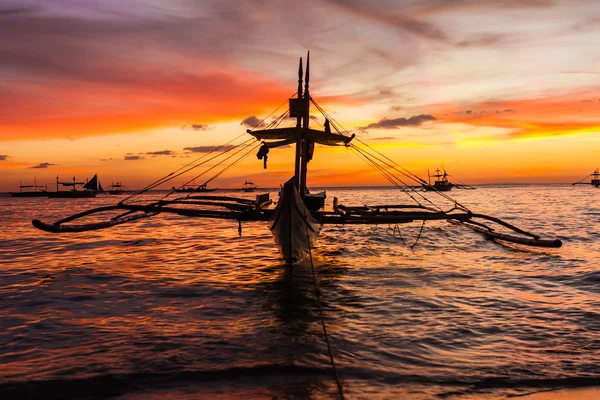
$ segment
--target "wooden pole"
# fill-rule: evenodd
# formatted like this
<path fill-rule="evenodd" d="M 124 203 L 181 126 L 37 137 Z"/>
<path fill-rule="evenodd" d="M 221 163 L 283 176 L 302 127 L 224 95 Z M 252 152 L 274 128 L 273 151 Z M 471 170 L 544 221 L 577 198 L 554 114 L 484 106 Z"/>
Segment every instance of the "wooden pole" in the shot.
<path fill-rule="evenodd" d="M 303 129 L 308 132 L 310 116 L 309 115 L 310 105 L 309 82 L 310 54 L 308 51 L 307 58 L 307 62 L 305 78 L 304 97 L 305 107 L 304 111 L 303 124 Z M 302 145 L 301 174 L 300 191 L 300 195 L 303 199 L 306 191 L 307 173 L 307 163 L 308 145 L 308 141 L 304 138 Z"/>
<path fill-rule="evenodd" d="M 300 172 L 301 174 L 300 160 L 302 148 L 302 139 L 300 138 L 296 141 L 295 168 L 294 180 L 296 188 L 300 186 Z M 302 66 L 302 57 L 299 61 L 298 82 L 298 99 L 302 99 L 303 94 L 302 91 L 302 77 L 303 73 Z M 297 117 L 297 129 L 300 130 L 302 123 L 302 117 Z"/>

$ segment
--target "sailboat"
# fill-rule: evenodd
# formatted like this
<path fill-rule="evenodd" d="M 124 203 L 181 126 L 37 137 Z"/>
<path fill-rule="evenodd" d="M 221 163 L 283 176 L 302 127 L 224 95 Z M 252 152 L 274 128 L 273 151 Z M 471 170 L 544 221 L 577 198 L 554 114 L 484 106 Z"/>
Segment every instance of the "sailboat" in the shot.
<path fill-rule="evenodd" d="M 600 187 L 600 169 L 596 169 L 593 173 L 587 176 L 581 180 L 572 184 L 573 186 L 578 185 L 591 185 L 596 188 Z M 591 181 L 589 182 L 585 182 L 583 181 L 587 179 L 591 177 Z"/>
<path fill-rule="evenodd" d="M 92 179 L 85 183 L 83 182 L 77 182 L 75 176 L 73 176 L 73 182 L 60 182 L 58 175 L 56 178 L 57 191 L 53 192 L 48 192 L 48 197 L 53 198 L 89 198 L 96 197 L 97 193 L 103 191 L 103 189 L 96 174 Z M 72 188 L 71 190 L 59 191 L 59 185 Z M 78 190 L 77 186 L 81 186 L 83 190 Z"/>
<path fill-rule="evenodd" d="M 308 255 L 325 225 L 394 225 L 421 221 L 423 230 L 426 221 L 447 221 L 469 228 L 493 240 L 532 246 L 556 248 L 563 244 L 559 239 L 546 239 L 495 217 L 474 212 L 442 191 L 435 191 L 436 196 L 423 196 L 421 186 L 427 182 L 399 165 L 342 128 L 312 97 L 309 90 L 310 53 L 304 75 L 302 57 L 299 64 L 297 93 L 286 103 L 290 106 L 262 129 L 247 129 L 248 138 L 243 134 L 160 179 L 145 188 L 114 205 L 95 208 L 49 223 L 37 219 L 32 221 L 34 227 L 53 233 L 79 232 L 106 228 L 166 213 L 173 213 L 187 217 L 228 219 L 236 221 L 241 236 L 242 223 L 253 222 L 266 223 L 286 264 L 294 264 Z M 157 200 L 139 196 L 181 175 L 205 168 L 196 178 L 220 168 L 210 180 L 215 178 L 258 149 L 257 157 L 267 166 L 267 154 L 279 147 L 295 145 L 294 174 L 282 185 L 278 199 L 271 199 L 269 193 L 257 194 L 255 200 L 235 197 L 191 194 L 173 198 L 171 193 Z M 326 192 L 312 193 L 307 189 L 308 164 L 314 155 L 315 143 L 324 146 L 342 146 L 353 152 L 389 180 L 409 200 L 403 204 L 345 206 L 334 196 L 331 206 L 325 204 Z M 311 128 L 311 105 L 324 117 L 323 129 Z M 75 222 L 96 214 L 110 212 L 117 214 L 103 222 Z M 413 189 L 404 182 L 408 178 L 420 186 Z M 439 198 L 440 204 L 433 202 L 432 197 Z M 295 121 L 292 126 L 280 126 Z M 234 145 L 237 140 L 244 140 Z"/>
<path fill-rule="evenodd" d="M 42 186 L 37 184 L 36 178 L 34 177 L 34 185 L 23 185 L 20 181 L 20 187 L 19 185 L 20 191 L 18 192 L 9 192 L 9 195 L 13 197 L 47 197 L 47 184 Z M 23 191 L 23 188 L 28 189 L 32 188 L 34 190 L 29 190 Z"/>

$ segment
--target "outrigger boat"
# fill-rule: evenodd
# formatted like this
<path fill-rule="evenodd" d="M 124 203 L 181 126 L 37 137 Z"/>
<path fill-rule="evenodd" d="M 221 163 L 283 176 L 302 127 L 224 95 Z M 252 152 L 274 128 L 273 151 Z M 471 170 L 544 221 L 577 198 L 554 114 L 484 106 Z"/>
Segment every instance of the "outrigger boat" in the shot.
<path fill-rule="evenodd" d="M 9 192 L 9 195 L 13 197 L 48 197 L 47 190 L 47 184 L 42 186 L 37 184 L 36 178 L 34 177 L 34 185 L 23 185 L 20 181 L 20 192 Z M 23 191 L 24 188 L 28 189 L 33 187 L 33 191 L 29 190 Z M 40 190 L 37 189 L 40 188 Z"/>
<path fill-rule="evenodd" d="M 596 169 L 593 173 L 587 176 L 581 180 L 572 184 L 573 186 L 578 185 L 591 185 L 597 188 L 600 187 L 600 170 Z M 589 182 L 582 182 L 585 180 L 591 177 L 591 181 Z"/>
<path fill-rule="evenodd" d="M 111 185 L 106 189 L 108 190 L 104 191 L 110 195 L 122 195 L 126 193 L 127 187 L 120 182 L 115 182 L 117 183 L 111 183 Z"/>
<path fill-rule="evenodd" d="M 428 169 L 428 183 L 422 185 L 425 191 L 436 191 L 440 192 L 445 191 L 449 191 L 453 188 L 474 190 L 475 188 L 471 186 L 465 184 L 459 183 L 453 183 L 449 181 L 447 172 L 444 168 L 442 172 L 438 167 L 435 174 L 430 174 Z M 431 181 L 432 176 L 436 178 L 432 186 Z"/>
<path fill-rule="evenodd" d="M 256 185 L 252 182 L 247 180 L 245 180 L 243 186 L 242 185 L 242 190 L 246 192 L 253 192 L 258 189 Z"/>
<path fill-rule="evenodd" d="M 303 64 L 300 58 L 297 97 L 289 98 L 289 107 L 263 129 L 246 130 L 250 137 L 237 144 L 232 144 L 243 138 L 243 134 L 151 184 L 139 192 L 113 205 L 87 210 L 51 223 L 33 220 L 33 225 L 42 230 L 55 233 L 87 231 L 106 228 L 165 213 L 172 213 L 190 217 L 228 219 L 236 221 L 241 236 L 242 222 L 266 222 L 286 263 L 292 264 L 302 259 L 309 253 L 323 226 L 330 225 L 399 224 L 422 221 L 421 231 L 426 221 L 444 220 L 468 227 L 492 239 L 525 245 L 543 247 L 560 247 L 563 243 L 558 239 L 543 239 L 536 234 L 528 232 L 498 218 L 474 212 L 442 192 L 435 190 L 425 195 L 421 186 L 427 182 L 405 169 L 342 128 L 334 119 L 321 108 L 309 93 L 309 59 L 307 59 L 303 88 Z M 283 186 L 275 203 L 268 193 L 257 194 L 255 200 L 226 196 L 200 195 L 189 193 L 182 197 L 170 198 L 174 191 L 158 199 L 143 199 L 139 196 L 164 183 L 204 165 L 206 169 L 193 178 L 196 179 L 217 168 L 221 168 L 206 184 L 258 149 L 257 157 L 267 166 L 267 155 L 270 150 L 289 145 L 295 145 L 294 174 Z M 346 206 L 334 198 L 331 206 L 325 206 L 326 193 L 311 194 L 307 188 L 308 164 L 312 157 L 315 144 L 326 146 L 342 146 L 354 152 L 387 179 L 412 201 L 405 204 Z M 324 130 L 310 128 L 310 108 L 312 104 L 325 117 Z M 73 224 L 75 220 L 93 218 L 97 218 L 87 223 Z M 280 127 L 283 123 L 295 120 L 294 126 Z M 410 179 L 416 188 L 408 186 L 402 179 Z M 433 200 L 449 203 L 445 209 Z M 111 219 L 101 218 L 109 212 L 115 214 Z M 494 223 L 494 227 L 483 222 Z"/>
<path fill-rule="evenodd" d="M 172 190 L 173 192 L 186 193 L 208 192 L 213 192 L 219 189 L 217 188 L 207 188 L 207 184 L 197 185 L 193 184 L 189 185 L 185 184 L 177 188 L 173 185 Z"/>
<path fill-rule="evenodd" d="M 443 175 L 439 169 L 436 169 L 435 174 L 431 175 L 428 169 L 428 184 L 423 185 L 424 190 L 429 191 L 450 191 L 455 185 L 448 180 L 448 176 L 445 170 L 443 170 Z M 431 182 L 431 178 L 432 176 L 436 178 L 432 186 Z"/>
<path fill-rule="evenodd" d="M 87 182 L 77 182 L 74 175 L 72 182 L 60 182 L 57 175 L 56 180 L 57 192 L 47 192 L 47 196 L 51 198 L 89 198 L 96 197 L 97 193 L 103 191 L 103 189 L 96 174 L 92 179 Z M 68 187 L 72 187 L 72 189 L 68 191 L 59 191 L 59 185 Z M 77 190 L 77 186 L 82 186 L 83 190 Z"/>

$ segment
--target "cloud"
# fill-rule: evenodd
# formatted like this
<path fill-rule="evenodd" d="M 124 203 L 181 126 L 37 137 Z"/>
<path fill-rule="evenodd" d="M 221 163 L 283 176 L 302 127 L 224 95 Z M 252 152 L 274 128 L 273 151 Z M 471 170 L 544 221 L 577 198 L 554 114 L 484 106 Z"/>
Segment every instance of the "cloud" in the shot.
<path fill-rule="evenodd" d="M 51 166 L 55 166 L 56 164 L 51 163 L 47 162 L 43 162 L 39 164 L 34 166 L 29 167 L 29 168 L 36 169 L 45 169 L 50 167 Z"/>
<path fill-rule="evenodd" d="M 491 46 L 499 44 L 506 42 L 509 36 L 508 35 L 490 34 L 483 34 L 456 43 L 457 46 L 462 47 L 484 47 Z"/>
<path fill-rule="evenodd" d="M 385 136 L 387 137 L 378 137 L 370 138 L 370 140 L 393 140 L 398 139 L 398 138 L 390 136 Z"/>
<path fill-rule="evenodd" d="M 203 124 L 192 124 L 192 125 L 188 127 L 187 125 L 182 126 L 182 129 L 185 130 L 192 129 L 190 130 L 201 131 L 209 131 L 214 129 L 214 126 L 207 125 Z"/>
<path fill-rule="evenodd" d="M 225 146 L 207 146 L 189 147 L 185 147 L 184 150 L 195 153 L 207 153 L 215 150 L 218 149 L 221 151 L 225 151 L 230 149 L 234 147 L 231 145 L 227 145 Z"/>
<path fill-rule="evenodd" d="M 7 158 L 10 156 L 6 155 L 0 155 L 0 161 L 4 161 L 8 159 Z"/>
<path fill-rule="evenodd" d="M 263 128 L 267 125 L 261 120 L 255 116 L 249 116 L 241 121 L 240 126 L 245 126 L 251 128 Z"/>
<path fill-rule="evenodd" d="M 103 159 L 100 159 L 100 161 L 109 161 L 114 159 L 112 158 L 107 158 Z"/>
<path fill-rule="evenodd" d="M 124 158 L 124 160 L 130 161 L 139 160 L 143 160 L 144 158 L 144 157 L 137 155 L 126 155 Z"/>
<path fill-rule="evenodd" d="M 11 109 L 10 114 L 1 117 L 0 140 L 18 140 L 26 136 L 30 139 L 81 137 L 132 132 L 175 125 L 181 127 L 181 122 L 202 119 L 203 123 L 189 129 L 208 130 L 211 124 L 237 120 L 275 106 L 288 96 L 290 86 L 270 71 L 256 71 L 231 61 L 234 52 L 242 51 L 239 31 L 249 32 L 245 25 L 259 23 L 246 15 L 239 15 L 239 21 L 225 21 L 227 12 L 212 17 L 221 7 L 217 5 L 189 6 L 194 15 L 182 15 L 181 7 L 147 7 L 131 10 L 117 2 L 109 2 L 104 8 L 122 9 L 128 16 L 88 7 L 61 7 L 62 2 L 40 2 L 39 11 L 26 13 L 0 6 L 0 55 L 2 72 L 11 78 L 0 81 L 0 109 Z M 143 15 L 131 19 L 135 13 Z"/>
<path fill-rule="evenodd" d="M 448 38 L 444 32 L 436 26 L 428 22 L 411 17 L 406 12 L 398 13 L 394 12 L 387 7 L 377 7 L 365 2 L 354 0 L 325 0 L 339 9 L 359 18 L 368 20 L 400 30 L 422 38 L 437 41 L 447 41 Z"/>
<path fill-rule="evenodd" d="M 28 14 L 35 11 L 36 10 L 35 8 L 19 7 L 13 7 L 15 8 L 10 8 L 0 9 L 0 17 L 9 15 L 14 14 Z"/>
<path fill-rule="evenodd" d="M 387 117 L 375 123 L 367 125 L 369 126 L 358 128 L 362 130 L 369 129 L 397 129 L 401 127 L 412 126 L 419 126 L 425 122 L 429 121 L 433 121 L 437 119 L 433 115 L 425 114 L 414 116 L 409 117 L 411 118 L 402 118 L 388 119 Z"/>
<path fill-rule="evenodd" d="M 155 156 L 164 155 L 174 155 L 175 153 L 171 150 L 164 150 L 160 151 L 148 152 L 142 154 Z"/>
<path fill-rule="evenodd" d="M 487 111 L 472 111 L 470 114 L 464 111 L 457 112 L 452 111 L 453 105 L 451 104 L 432 107 L 436 115 L 444 115 L 439 119 L 439 123 L 460 123 L 476 127 L 485 127 L 497 129 L 505 129 L 507 133 L 501 138 L 495 138 L 507 140 L 519 138 L 550 137 L 587 134 L 595 134 L 600 131 L 600 116 L 596 106 L 581 107 L 581 98 L 589 98 L 598 92 L 596 87 L 583 92 L 578 92 L 535 98 L 529 98 L 471 104 L 472 110 L 491 110 Z"/>

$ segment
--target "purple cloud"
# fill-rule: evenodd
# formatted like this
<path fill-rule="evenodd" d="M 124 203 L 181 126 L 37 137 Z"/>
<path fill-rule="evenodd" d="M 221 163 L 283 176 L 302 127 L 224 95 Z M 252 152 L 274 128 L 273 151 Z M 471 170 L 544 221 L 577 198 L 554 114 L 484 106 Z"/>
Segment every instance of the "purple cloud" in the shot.
<path fill-rule="evenodd" d="M 44 169 L 49 167 L 52 166 L 57 165 L 52 163 L 47 162 L 43 162 L 39 164 L 28 168 L 37 169 Z"/>
<path fill-rule="evenodd" d="M 371 129 L 397 129 L 401 127 L 412 126 L 419 126 L 425 122 L 437 120 L 434 116 L 427 114 L 420 114 L 422 115 L 412 116 L 409 118 L 398 118 L 392 119 L 384 118 L 378 122 L 367 125 L 369 126 L 358 128 L 362 130 Z"/>
<path fill-rule="evenodd" d="M 199 153 L 207 153 L 215 150 L 221 146 L 199 146 L 197 147 L 186 147 L 183 149 L 190 152 Z M 232 148 L 234 147 L 230 145 L 229 145 L 221 147 L 220 150 L 223 151 L 228 150 Z"/>
<path fill-rule="evenodd" d="M 245 126 L 249 128 L 262 128 L 266 126 L 266 124 L 256 116 L 249 116 L 241 121 L 240 125 Z"/>

